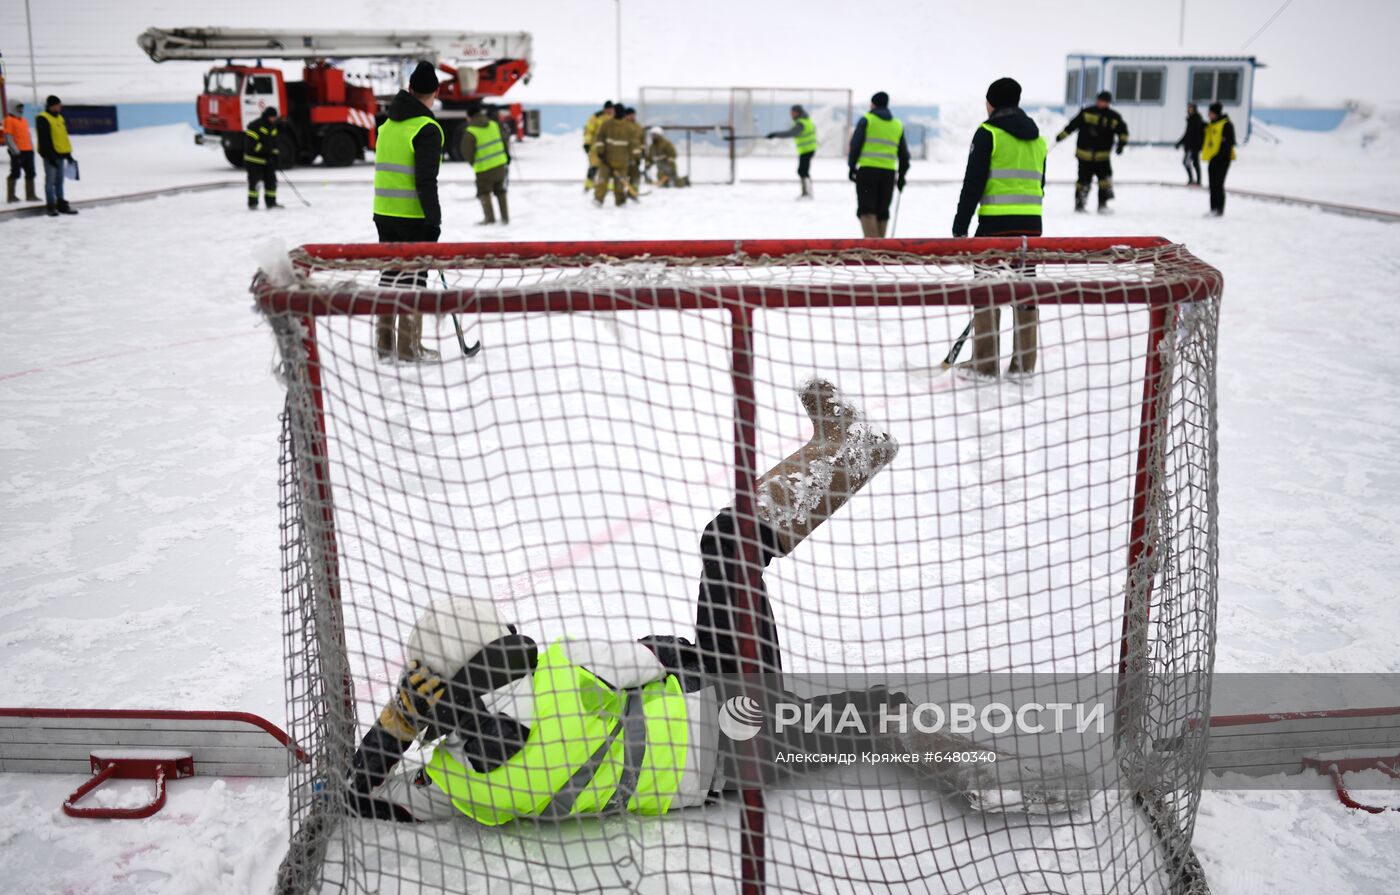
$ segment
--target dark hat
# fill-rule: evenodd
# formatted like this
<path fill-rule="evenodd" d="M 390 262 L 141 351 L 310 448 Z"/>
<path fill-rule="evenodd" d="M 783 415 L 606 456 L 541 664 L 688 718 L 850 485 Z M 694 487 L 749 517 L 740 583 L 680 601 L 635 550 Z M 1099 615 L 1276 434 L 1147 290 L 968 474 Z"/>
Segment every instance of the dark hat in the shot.
<path fill-rule="evenodd" d="M 612 100 L 606 100 L 603 105 L 603 109 L 608 109 L 613 108 L 614 104 Z"/>
<path fill-rule="evenodd" d="M 1004 77 L 992 82 L 986 93 L 986 100 L 995 109 L 1011 108 L 1019 106 L 1022 90 L 1021 85 L 1012 78 Z"/>
<path fill-rule="evenodd" d="M 887 93 L 883 91 L 879 91 L 872 95 L 871 102 L 876 108 L 884 108 L 888 106 L 889 102 L 889 97 Z"/>
<path fill-rule="evenodd" d="M 1219 102 L 1212 102 L 1208 108 L 1209 111 L 1218 114 L 1223 114 L 1223 105 Z"/>
<path fill-rule="evenodd" d="M 45 108 L 62 103 L 61 99 L 55 95 L 48 95 L 45 101 Z"/>
<path fill-rule="evenodd" d="M 436 68 L 432 63 L 425 61 L 420 61 L 415 68 L 409 80 L 410 89 L 416 94 L 432 94 L 440 87 L 436 72 Z"/>
<path fill-rule="evenodd" d="M 1107 102 L 1112 102 L 1112 96 L 1110 92 L 1105 90 L 1098 93 L 1095 99 Z"/>
<path fill-rule="evenodd" d="M 795 104 L 791 106 L 791 111 L 802 115 L 806 114 L 804 107 L 800 104 Z"/>
<path fill-rule="evenodd" d="M 268 106 L 263 111 L 261 117 L 269 119 L 277 117 L 278 112 L 277 108 L 273 106 Z"/>

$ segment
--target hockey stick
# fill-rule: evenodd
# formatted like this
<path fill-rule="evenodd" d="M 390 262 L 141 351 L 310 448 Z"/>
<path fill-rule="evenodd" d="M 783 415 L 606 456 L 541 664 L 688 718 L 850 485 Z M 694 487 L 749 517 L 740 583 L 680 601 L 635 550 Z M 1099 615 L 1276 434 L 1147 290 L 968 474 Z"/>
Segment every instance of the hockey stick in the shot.
<path fill-rule="evenodd" d="M 965 328 L 956 340 L 939 366 L 935 367 L 923 367 L 919 368 L 905 367 L 906 374 L 925 375 L 929 378 L 934 378 L 941 375 L 954 366 L 961 351 L 973 328 L 973 322 L 970 320 Z"/>
<path fill-rule="evenodd" d="M 284 172 L 280 174 L 282 178 L 292 190 L 302 204 L 307 207 L 311 207 L 311 204 L 304 198 L 295 185 Z"/>
<path fill-rule="evenodd" d="M 453 323 L 458 343 L 464 357 L 469 358 L 474 357 L 482 348 L 482 342 L 478 339 L 474 346 L 468 347 L 460 321 L 456 313 L 450 314 Z M 448 289 L 445 273 L 440 268 L 439 273 L 444 290 Z"/>
<path fill-rule="evenodd" d="M 897 193 L 894 211 L 890 224 L 888 238 L 894 238 L 898 220 L 900 207 L 902 199 L 902 188 Z"/>

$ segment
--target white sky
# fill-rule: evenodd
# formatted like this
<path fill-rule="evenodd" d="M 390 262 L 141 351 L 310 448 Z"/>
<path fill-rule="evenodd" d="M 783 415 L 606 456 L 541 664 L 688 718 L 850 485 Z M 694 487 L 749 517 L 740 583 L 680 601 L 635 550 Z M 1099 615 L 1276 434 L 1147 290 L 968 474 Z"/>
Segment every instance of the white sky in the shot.
<path fill-rule="evenodd" d="M 698 0 L 622 0 L 623 92 L 633 98 L 641 85 L 850 87 L 859 99 L 880 88 L 889 91 L 896 102 L 957 102 L 980 97 L 988 82 L 1004 74 L 1022 81 L 1027 101 L 1059 101 L 1067 52 L 1236 54 L 1284 0 L 1185 0 L 1185 45 L 1178 46 L 1179 0 L 1010 0 L 976 4 L 960 0 L 886 0 L 877 4 L 830 0 Z M 537 77 L 518 97 L 523 101 L 597 101 L 615 94 L 614 0 L 512 0 L 502 3 L 468 3 L 463 0 L 218 0 L 134 2 L 130 0 L 30 0 L 41 94 L 57 91 L 70 101 L 181 100 L 193 97 L 202 63 L 151 64 L 135 45 L 135 36 L 147 27 L 218 25 L 253 27 L 451 28 L 530 31 L 534 34 Z M 1269 29 L 1245 50 L 1267 64 L 1256 84 L 1256 101 L 1266 105 L 1306 101 L 1326 106 L 1350 99 L 1374 102 L 1400 99 L 1400 63 L 1396 59 L 1400 4 L 1397 0 L 1294 0 Z M 0 41 L 11 89 L 29 95 L 24 0 L 0 0 Z"/>

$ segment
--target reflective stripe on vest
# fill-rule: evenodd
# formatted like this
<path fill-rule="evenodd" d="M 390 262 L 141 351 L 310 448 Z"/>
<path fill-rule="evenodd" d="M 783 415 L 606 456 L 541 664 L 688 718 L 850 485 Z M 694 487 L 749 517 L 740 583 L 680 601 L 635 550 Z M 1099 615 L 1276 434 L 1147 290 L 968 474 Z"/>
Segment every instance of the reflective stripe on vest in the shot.
<path fill-rule="evenodd" d="M 817 145 L 816 127 L 810 118 L 805 116 L 798 119 L 797 124 L 803 129 L 795 138 L 796 151 L 800 155 L 815 152 Z"/>
<path fill-rule="evenodd" d="M 39 113 L 38 117 L 48 121 L 50 141 L 54 152 L 61 155 L 71 154 L 72 149 L 64 118 L 60 115 L 52 115 L 46 111 Z"/>
<path fill-rule="evenodd" d="M 532 676 L 534 712 L 527 741 L 515 755 L 491 771 L 478 772 L 463 764 L 445 747 L 436 748 L 426 767 L 429 778 L 450 796 L 458 810 L 484 825 L 500 825 L 522 817 L 560 818 L 595 813 L 624 804 L 627 810 L 642 814 L 661 814 L 668 810 L 677 793 L 686 756 L 688 730 L 685 697 L 674 675 L 632 691 L 615 690 L 585 669 L 570 662 L 558 643 L 541 654 Z"/>
<path fill-rule="evenodd" d="M 980 201 L 979 216 L 1039 216 L 1042 212 L 1043 195 L 1042 178 L 1048 148 L 1043 137 L 1026 140 L 1016 138 L 996 127 L 983 123 L 980 127 L 990 133 L 993 143 L 988 178 Z"/>
<path fill-rule="evenodd" d="M 866 131 L 857 167 L 897 170 L 898 149 L 903 133 L 903 123 L 897 119 L 886 120 L 868 112 L 864 117 L 866 124 Z"/>
<path fill-rule="evenodd" d="M 442 133 L 441 125 L 433 118 L 425 115 L 401 121 L 387 120 L 378 128 L 375 162 L 373 213 L 377 215 L 402 218 L 423 219 L 425 215 L 416 188 L 414 138 L 424 127 L 434 126 Z"/>
<path fill-rule="evenodd" d="M 476 147 L 473 165 L 474 172 L 481 173 L 507 164 L 508 160 L 499 124 L 495 121 L 489 121 L 483 126 L 470 126 L 466 129 L 475 138 Z"/>

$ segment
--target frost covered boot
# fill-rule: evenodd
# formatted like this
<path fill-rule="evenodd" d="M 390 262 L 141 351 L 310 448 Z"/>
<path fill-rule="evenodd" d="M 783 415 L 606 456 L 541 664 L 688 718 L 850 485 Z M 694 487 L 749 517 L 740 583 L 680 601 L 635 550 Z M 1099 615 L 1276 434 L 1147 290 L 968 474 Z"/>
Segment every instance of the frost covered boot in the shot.
<path fill-rule="evenodd" d="M 25 201 L 35 202 L 39 200 L 35 188 L 35 177 L 25 177 Z"/>
<path fill-rule="evenodd" d="M 6 203 L 14 203 L 19 201 L 18 196 L 16 191 L 17 179 L 7 179 L 7 188 Z"/>
<path fill-rule="evenodd" d="M 757 484 L 758 515 L 775 531 L 782 556 L 787 554 L 843 505 L 893 459 L 899 446 L 889 435 L 872 427 L 855 407 L 844 400 L 829 381 L 814 379 L 802 387 L 800 399 L 813 424 L 814 432 L 807 444 L 766 473 Z"/>
<path fill-rule="evenodd" d="M 395 346 L 395 317 L 391 315 L 379 315 L 376 319 L 376 353 L 379 360 L 391 360 L 394 354 Z"/>

